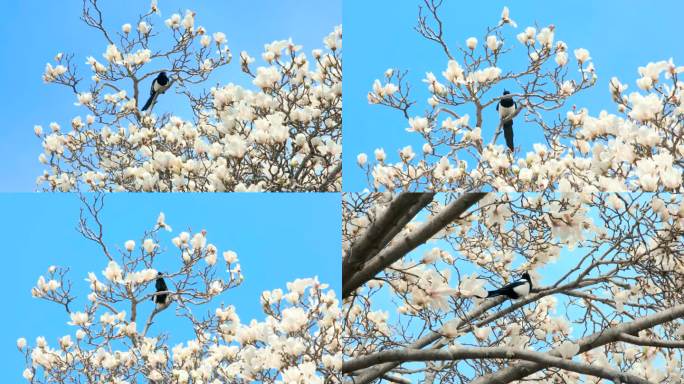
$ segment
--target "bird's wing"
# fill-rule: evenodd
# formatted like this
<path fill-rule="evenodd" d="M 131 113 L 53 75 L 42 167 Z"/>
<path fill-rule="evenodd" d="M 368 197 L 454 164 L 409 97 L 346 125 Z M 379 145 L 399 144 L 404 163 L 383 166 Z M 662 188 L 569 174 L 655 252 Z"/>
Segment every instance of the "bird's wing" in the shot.
<path fill-rule="evenodd" d="M 522 280 L 520 280 L 509 284 L 502 288 L 502 289 L 505 288 L 513 289 L 514 288 L 522 285 L 527 284 L 527 282 Z"/>
<path fill-rule="evenodd" d="M 152 82 L 150 90 L 150 96 L 153 96 L 155 92 L 156 77 Z"/>
<path fill-rule="evenodd" d="M 496 105 L 496 109 L 498 112 L 499 109 L 500 103 L 499 101 Z"/>
<path fill-rule="evenodd" d="M 156 289 L 160 291 L 164 291 L 167 290 L 167 286 L 164 280 L 162 279 L 159 280 L 158 279 L 155 285 Z"/>

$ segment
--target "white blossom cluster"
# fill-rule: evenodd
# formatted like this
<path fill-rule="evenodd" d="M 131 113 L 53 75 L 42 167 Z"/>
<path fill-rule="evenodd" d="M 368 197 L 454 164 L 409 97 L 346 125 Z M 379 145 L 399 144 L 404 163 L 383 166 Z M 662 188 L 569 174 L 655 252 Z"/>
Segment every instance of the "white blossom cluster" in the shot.
<path fill-rule="evenodd" d="M 155 11 L 141 17 L 135 32 L 130 24 L 122 25 L 121 42 L 111 40 L 102 56 L 104 61 L 91 56 L 85 61 L 92 71 L 91 84 L 84 90 L 71 61 L 74 56 L 58 54 L 55 65 L 48 64 L 43 78 L 46 82 L 64 85 L 75 93 L 76 105 L 88 111 L 73 118 L 67 130 L 56 122 L 49 123 L 49 130 L 37 124 L 33 131 L 42 141 L 43 150 L 38 159 L 47 168 L 37 180 L 39 188 L 52 191 L 92 190 L 97 191 L 332 191 L 341 189 L 342 30 L 340 25 L 323 40 L 326 48 L 313 50 L 310 56 L 289 39 L 266 44 L 262 56 L 264 65 L 253 68 L 254 59 L 246 52 L 240 52 L 239 60 L 243 73 L 251 79 L 255 90 L 230 83 L 213 87 L 197 94 L 197 85 L 205 84 L 216 70 L 233 61 L 225 33 L 217 32 L 211 34 L 201 26 L 195 27 L 195 13 L 175 14 L 165 21 L 176 43 L 166 51 L 154 51 L 147 47 L 154 45 L 152 17 Z M 193 112 L 191 117 L 179 116 L 158 100 L 172 96 L 160 95 L 151 113 L 139 111 L 148 96 L 147 87 L 158 72 L 149 73 L 146 65 L 151 62 L 172 64 L 166 71 L 171 80 L 172 89 Z M 87 24 L 105 32 L 100 20 L 90 16 L 85 18 Z"/>
<path fill-rule="evenodd" d="M 592 116 L 588 109 L 566 106 L 570 97 L 596 83 L 596 72 L 588 50 L 581 48 L 571 50 L 565 42 L 555 40 L 556 27 L 528 27 L 516 35 L 517 43 L 508 46 L 506 22 L 497 26 L 489 29 L 483 45 L 475 37 L 467 38 L 464 48 L 445 41 L 446 46 L 461 53 L 460 57 L 447 51 L 449 58 L 441 77 L 428 72 L 424 80 L 431 95 L 428 101 L 430 109 L 422 116 L 410 116 L 411 103 L 403 74 L 389 68 L 383 81 L 377 79 L 367 97 L 371 104 L 380 104 L 402 111 L 408 121 L 407 131 L 421 136 L 422 149 L 416 150 L 410 145 L 398 150 L 399 160 L 393 163 L 383 148 L 375 148 L 373 162 L 365 152 L 357 155 L 357 163 L 367 174 L 374 190 L 469 190 L 484 187 L 503 192 L 522 191 L 682 191 L 684 145 L 682 141 L 682 125 L 684 85 L 678 78 L 684 66 L 676 66 L 673 60 L 652 62 L 638 69 L 637 91 L 627 92 L 627 85 L 612 77 L 609 89 L 618 114 L 602 111 Z M 510 90 L 519 107 L 514 126 L 519 134 L 535 129 L 544 134 L 546 141 L 512 153 L 497 141 L 502 123 L 493 118 L 502 87 Z M 527 66 L 516 72 L 497 67 L 500 58 L 513 52 L 525 53 L 521 60 Z M 577 78 L 569 75 L 574 71 L 578 73 Z M 491 92 L 495 84 L 497 93 Z"/>
<path fill-rule="evenodd" d="M 50 266 L 47 277 L 41 276 L 32 291 L 33 296 L 64 305 L 69 313 L 68 324 L 74 327 L 74 332 L 63 336 L 53 345 L 44 337 L 38 336 L 32 345 L 24 337 L 17 339 L 17 349 L 26 356 L 27 366 L 22 375 L 31 383 L 62 382 L 66 376 L 77 383 L 83 380 L 122 384 L 141 382 L 217 383 L 329 383 L 338 382 L 342 359 L 339 337 L 341 331 L 339 303 L 334 291 L 316 278 L 297 279 L 288 283 L 285 290 L 279 288 L 263 292 L 261 299 L 265 319 L 242 322 L 233 305 L 212 305 L 216 297 L 241 283 L 243 279 L 236 251 L 222 251 L 223 268 L 217 264 L 218 248 L 207 241 L 207 230 L 196 233 L 181 232 L 170 242 L 180 253 L 178 271 L 164 273 L 169 291 L 169 305 L 155 309 L 145 321 L 140 312 L 145 306 L 155 306 L 150 301 L 158 272 L 150 266 L 162 252 L 156 238 L 157 231 L 168 227 L 162 213 L 154 229 L 146 234 L 142 246 L 131 240 L 125 241 L 119 261 L 110 258 L 102 273 L 90 272 L 85 280 L 89 286 L 88 303 L 80 310 L 73 309 L 72 283 L 65 278 L 67 268 Z M 155 330 L 152 325 L 156 313 L 175 306 L 176 315 L 186 317 L 196 337 L 172 346 L 167 343 L 173 332 Z M 192 315 L 210 307 L 209 315 Z"/>

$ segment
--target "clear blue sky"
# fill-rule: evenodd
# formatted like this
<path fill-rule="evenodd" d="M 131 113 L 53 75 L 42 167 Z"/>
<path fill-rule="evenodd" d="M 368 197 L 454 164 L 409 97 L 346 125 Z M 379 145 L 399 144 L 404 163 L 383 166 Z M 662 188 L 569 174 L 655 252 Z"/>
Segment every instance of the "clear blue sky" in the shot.
<path fill-rule="evenodd" d="M 0 96 L 2 108 L 0 138 L 0 191 L 34 191 L 36 177 L 42 173 L 43 168 L 37 159 L 42 149 L 39 140 L 33 133 L 33 125 L 39 124 L 45 127 L 54 120 L 65 127 L 79 112 L 85 116 L 85 110 L 74 107 L 75 97 L 68 89 L 52 84 L 44 85 L 41 78 L 46 62 L 51 62 L 57 52 L 74 52 L 82 74 L 90 77 L 90 71 L 84 61 L 91 55 L 100 60 L 106 47 L 102 37 L 79 20 L 81 9 L 81 0 L 51 2 L 30 0 L 3 3 L 6 18 L 0 25 L 0 34 L 11 37 L 3 43 L 4 59 L 0 63 L 0 77 L 4 90 Z M 196 26 L 203 25 L 209 32 L 224 31 L 235 59 L 244 49 L 259 60 L 254 65 L 264 65 L 260 58 L 264 44 L 291 37 L 298 44 L 302 44 L 307 53 L 316 48 L 323 48 L 322 38 L 342 22 L 341 0 L 327 0 L 323 2 L 313 0 L 196 1 L 162 0 L 158 2 L 163 16 L 156 21 L 157 29 L 167 29 L 163 21 L 175 12 L 184 13 L 187 7 L 197 12 Z M 135 23 L 137 15 L 147 12 L 149 1 L 122 0 L 114 2 L 103 2 L 105 24 L 120 32 L 120 26 L 126 22 Z M 228 67 L 212 77 L 211 85 L 231 82 L 252 87 L 249 78 L 240 72 L 239 60 L 234 60 Z M 154 62 L 147 64 L 156 70 Z"/>
<path fill-rule="evenodd" d="M 234 249 L 238 254 L 245 278 L 243 285 L 223 294 L 205 309 L 213 311 L 222 302 L 235 305 L 242 322 L 248 323 L 253 318 L 264 320 L 259 301 L 261 291 L 279 288 L 286 289 L 286 283 L 297 278 L 318 276 L 321 282 L 327 282 L 339 294 L 341 282 L 340 264 L 340 195 L 334 194 L 111 194 L 106 197 L 103 217 L 106 244 L 122 247 L 125 240 L 134 239 L 138 244 L 143 231 L 153 226 L 160 211 L 165 212 L 168 224 L 174 228 L 172 234 L 164 231 L 159 241 L 168 251 L 172 246 L 170 239 L 189 227 L 196 231 L 206 228 L 208 241 L 216 245 L 220 251 Z M 4 277 L 0 281 L 0 290 L 5 293 L 5 308 L 10 308 L 2 317 L 0 377 L 2 382 L 20 382 L 24 356 L 16 350 L 15 341 L 22 335 L 33 345 L 37 336 L 45 336 L 54 347 L 58 338 L 69 332 L 73 335 L 76 329 L 66 324 L 69 319 L 61 306 L 30 297 L 30 291 L 39 276 L 51 265 L 70 266 L 74 290 L 83 299 L 88 290 L 87 271 L 94 271 L 102 279 L 101 272 L 107 264 L 95 244 L 82 238 L 76 231 L 81 203 L 74 194 L 0 194 L 0 210 L 5 217 L 0 223 L 0 231 L 4 236 Z M 161 313 L 152 329 L 163 327 L 172 332 L 171 345 L 191 338 L 187 322 L 174 317 L 173 310 Z M 177 253 L 172 251 L 162 254 L 158 260 L 170 257 L 169 263 L 176 264 Z M 165 262 L 156 267 L 163 271 Z"/>
<path fill-rule="evenodd" d="M 556 27 L 556 40 L 564 40 L 571 49 L 582 47 L 589 49 L 599 77 L 597 86 L 572 100 L 580 107 L 588 107 L 591 112 L 597 114 L 602 108 L 615 112 L 607 90 L 610 78 L 615 75 L 630 86 L 629 92 L 636 89 L 637 68 L 651 61 L 666 60 L 672 57 L 680 65 L 684 63 L 684 46 L 676 43 L 684 2 L 673 0 L 661 1 L 656 3 L 633 0 L 622 1 L 556 2 L 533 0 L 521 2 L 494 0 L 490 1 L 445 1 L 440 13 L 445 25 L 445 38 L 450 44 L 464 46 L 466 37 L 475 36 L 481 41 L 487 27 L 497 23 L 503 6 L 509 5 L 511 16 L 518 24 L 518 30 L 507 28 L 508 45 L 516 48 L 513 55 L 522 53 L 515 36 L 524 28 L 537 22 L 541 28 L 553 23 Z M 426 72 L 431 71 L 440 78 L 447 62 L 439 46 L 422 38 L 413 28 L 416 24 L 419 0 L 394 1 L 390 0 L 345 1 L 343 6 L 345 31 L 344 128 L 344 191 L 361 191 L 366 185 L 365 174 L 356 164 L 357 153 L 366 152 L 371 158 L 374 148 L 384 147 L 390 162 L 398 161 L 398 149 L 410 144 L 418 154 L 423 143 L 416 135 L 403 131 L 409 125 L 400 112 L 381 106 L 368 104 L 366 96 L 375 78 L 382 78 L 386 68 L 398 68 L 410 71 L 408 79 L 412 85 L 413 98 L 419 103 L 411 109 L 411 115 L 420 115 L 427 107 L 426 99 L 429 95 L 422 80 Z M 544 140 L 542 134 L 516 124 L 516 146 L 520 146 L 524 154 L 531 149 L 531 143 Z M 486 111 L 485 120 L 496 118 L 495 111 Z M 490 131 L 485 127 L 483 135 L 491 137 Z"/>

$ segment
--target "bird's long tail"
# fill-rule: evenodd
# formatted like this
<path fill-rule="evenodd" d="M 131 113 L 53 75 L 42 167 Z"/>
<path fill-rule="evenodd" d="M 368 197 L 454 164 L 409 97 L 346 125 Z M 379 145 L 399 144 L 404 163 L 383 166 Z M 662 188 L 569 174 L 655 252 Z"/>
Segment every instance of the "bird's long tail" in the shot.
<path fill-rule="evenodd" d="M 142 108 L 141 111 L 146 111 L 151 105 L 154 99 L 155 94 L 151 94 L 147 101 Z"/>
<path fill-rule="evenodd" d="M 503 294 L 501 291 L 502 290 L 494 290 L 492 291 L 488 291 L 487 298 L 495 297 L 499 296 Z"/>
<path fill-rule="evenodd" d="M 512 120 L 503 124 L 504 135 L 506 143 L 511 152 L 513 152 L 515 147 L 514 148 L 513 131 L 513 122 Z"/>

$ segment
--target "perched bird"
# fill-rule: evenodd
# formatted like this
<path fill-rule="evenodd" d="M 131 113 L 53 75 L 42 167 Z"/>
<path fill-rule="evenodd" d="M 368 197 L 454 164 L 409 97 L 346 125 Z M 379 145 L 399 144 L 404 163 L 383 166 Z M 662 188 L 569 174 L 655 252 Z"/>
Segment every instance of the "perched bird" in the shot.
<path fill-rule="evenodd" d="M 503 121 L 511 117 L 515 112 L 517 108 L 517 104 L 513 99 L 509 91 L 505 90 L 503 92 L 504 96 L 501 98 L 496 108 L 499 114 L 500 120 Z M 511 119 L 503 123 L 504 136 L 508 147 L 511 152 L 515 151 L 514 150 L 513 129 L 513 122 L 512 117 Z"/>
<path fill-rule="evenodd" d="M 170 81 L 166 74 L 167 73 L 163 71 L 153 80 L 150 92 L 150 96 L 145 104 L 141 110 L 141 111 L 145 111 L 155 102 L 157 97 L 168 89 L 170 85 Z"/>
<path fill-rule="evenodd" d="M 167 286 L 162 276 L 163 274 L 162 272 L 158 272 L 158 276 L 155 284 L 156 292 L 164 292 L 168 291 Z M 168 293 L 158 294 L 154 295 L 152 299 L 156 304 L 157 308 L 164 307 L 167 303 Z"/>
<path fill-rule="evenodd" d="M 495 297 L 504 295 L 511 299 L 518 299 L 527 296 L 530 292 L 532 288 L 532 284 L 530 276 L 527 272 L 522 274 L 522 279 L 515 282 L 509 284 L 499 289 L 488 292 L 487 298 Z"/>

